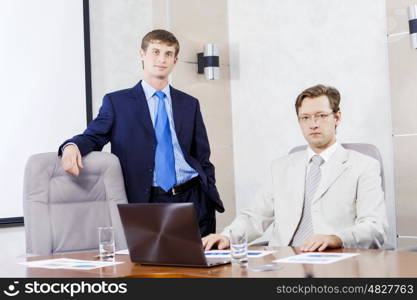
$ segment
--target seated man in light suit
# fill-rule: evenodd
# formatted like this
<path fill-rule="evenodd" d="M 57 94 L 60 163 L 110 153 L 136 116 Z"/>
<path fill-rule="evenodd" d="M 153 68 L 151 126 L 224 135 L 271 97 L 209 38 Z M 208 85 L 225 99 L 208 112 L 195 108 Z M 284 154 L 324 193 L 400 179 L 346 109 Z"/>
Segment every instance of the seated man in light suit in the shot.
<path fill-rule="evenodd" d="M 254 200 L 253 205 L 239 214 L 230 226 L 220 234 L 211 234 L 201 239 L 206 250 L 216 246 L 220 249 L 229 247 L 229 230 L 236 231 L 246 230 L 249 242 L 262 235 L 269 225 L 274 224 L 270 246 L 299 246 L 302 251 L 322 251 L 328 248 L 380 248 L 386 240 L 387 224 L 386 209 L 381 185 L 380 166 L 378 161 L 361 153 L 343 148 L 336 140 L 336 127 L 341 123 L 341 113 L 339 108 L 340 94 L 335 88 L 319 85 L 307 89 L 298 96 L 295 105 L 300 127 L 308 144 L 307 150 L 287 155 L 273 162 L 264 186 Z"/>

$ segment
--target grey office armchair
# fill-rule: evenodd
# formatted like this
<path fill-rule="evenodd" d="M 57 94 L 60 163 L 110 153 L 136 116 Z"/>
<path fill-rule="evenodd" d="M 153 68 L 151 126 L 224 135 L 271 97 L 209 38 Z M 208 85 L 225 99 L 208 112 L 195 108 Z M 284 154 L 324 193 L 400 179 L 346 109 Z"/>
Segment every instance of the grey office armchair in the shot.
<path fill-rule="evenodd" d="M 127 202 L 122 173 L 118 158 L 113 154 L 102 152 L 92 152 L 83 158 L 83 167 L 78 177 L 71 176 L 63 170 L 60 159 L 55 152 L 37 154 L 30 157 L 27 162 L 24 177 L 23 205 L 26 240 L 26 254 L 45 255 L 53 253 L 80 251 L 98 249 L 98 226 L 113 226 L 115 230 L 115 241 L 117 250 L 127 248 L 122 226 L 116 204 Z"/>

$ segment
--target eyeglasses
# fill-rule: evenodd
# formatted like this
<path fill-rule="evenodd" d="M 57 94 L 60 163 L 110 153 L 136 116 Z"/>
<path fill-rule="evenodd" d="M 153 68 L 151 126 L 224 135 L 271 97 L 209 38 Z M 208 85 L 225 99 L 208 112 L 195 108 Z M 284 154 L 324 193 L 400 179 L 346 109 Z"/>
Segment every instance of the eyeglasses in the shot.
<path fill-rule="evenodd" d="M 298 118 L 301 123 L 305 124 L 309 123 L 313 120 L 315 122 L 320 123 L 326 121 L 330 115 L 334 114 L 334 112 L 326 113 L 322 112 L 311 115 L 303 115 Z"/>

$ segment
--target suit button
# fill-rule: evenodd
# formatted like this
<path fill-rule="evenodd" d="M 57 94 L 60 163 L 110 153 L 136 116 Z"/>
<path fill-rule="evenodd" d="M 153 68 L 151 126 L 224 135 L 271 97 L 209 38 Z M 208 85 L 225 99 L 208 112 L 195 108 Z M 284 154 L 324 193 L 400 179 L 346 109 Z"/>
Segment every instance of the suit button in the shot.
<path fill-rule="evenodd" d="M 148 170 L 150 173 L 154 171 L 152 170 L 154 169 L 150 168 Z"/>

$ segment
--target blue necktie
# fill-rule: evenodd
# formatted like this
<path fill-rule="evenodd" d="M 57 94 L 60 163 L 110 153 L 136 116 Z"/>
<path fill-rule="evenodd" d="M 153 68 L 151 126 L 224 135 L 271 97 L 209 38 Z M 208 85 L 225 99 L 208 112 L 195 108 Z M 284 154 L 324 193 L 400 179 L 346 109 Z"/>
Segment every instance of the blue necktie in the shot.
<path fill-rule="evenodd" d="M 155 94 L 158 99 L 158 109 L 155 124 L 155 131 L 157 143 L 155 158 L 155 168 L 156 182 L 158 186 L 167 191 L 175 185 L 176 181 L 175 164 L 171 132 L 167 113 L 164 100 L 165 96 L 165 93 L 161 91 L 156 91 Z"/>

